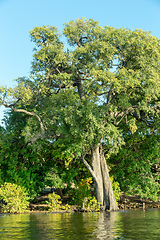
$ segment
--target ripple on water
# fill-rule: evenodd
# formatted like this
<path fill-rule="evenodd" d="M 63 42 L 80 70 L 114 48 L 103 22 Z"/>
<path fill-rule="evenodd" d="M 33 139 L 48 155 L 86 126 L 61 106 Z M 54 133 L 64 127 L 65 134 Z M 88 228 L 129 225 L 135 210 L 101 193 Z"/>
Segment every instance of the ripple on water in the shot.
<path fill-rule="evenodd" d="M 144 211 L 140 210 L 125 211 L 115 212 L 107 213 L 109 212 L 101 213 L 75 213 L 53 214 L 49 213 L 27 214 L 14 215 L 2 214 L 0 216 L 0 239 L 28 239 L 32 240 L 55 239 L 61 240 L 62 239 L 84 240 L 93 239 L 132 239 L 139 240 L 148 239 L 152 240 L 156 239 L 160 239 L 160 210 L 155 209 L 153 210 L 148 210 Z"/>

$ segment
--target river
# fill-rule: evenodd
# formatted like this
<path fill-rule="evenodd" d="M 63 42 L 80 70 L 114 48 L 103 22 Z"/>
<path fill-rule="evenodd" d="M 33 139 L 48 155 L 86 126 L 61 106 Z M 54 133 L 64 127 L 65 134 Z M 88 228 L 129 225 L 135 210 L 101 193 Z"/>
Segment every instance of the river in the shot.
<path fill-rule="evenodd" d="M 142 210 L 122 211 L 117 212 L 93 213 L 41 213 L 19 214 L 10 215 L 8 214 L 0 214 L 0 240 L 10 239 L 17 240 L 17 239 L 40 240 L 46 240 L 55 239 L 59 240 L 63 239 L 76 240 L 103 239 L 111 239 L 145 240 L 153 240 L 155 239 L 160 240 L 160 209 L 152 209 L 144 211 Z"/>

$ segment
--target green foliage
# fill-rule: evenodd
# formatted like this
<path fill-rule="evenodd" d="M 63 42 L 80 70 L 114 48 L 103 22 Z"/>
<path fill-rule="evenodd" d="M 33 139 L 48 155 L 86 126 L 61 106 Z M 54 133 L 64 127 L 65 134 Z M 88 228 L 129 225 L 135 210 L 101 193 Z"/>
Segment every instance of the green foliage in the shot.
<path fill-rule="evenodd" d="M 47 210 L 52 211 L 59 210 L 61 207 L 61 203 L 63 202 L 60 201 L 61 197 L 55 193 L 53 191 L 53 193 L 48 195 L 49 199 L 48 204 L 49 209 Z"/>
<path fill-rule="evenodd" d="M 6 134 L 3 143 L 1 146 L 0 162 L 1 166 L 1 183 L 4 183 L 4 179 L 9 182 L 15 183 L 26 188 L 31 198 L 33 198 L 43 185 L 42 184 L 42 168 L 40 165 L 42 161 L 42 160 L 41 156 L 34 151 L 33 151 L 31 147 L 27 146 L 24 141 L 24 138 L 20 138 L 18 139 L 14 133 L 10 133 L 12 134 Z"/>
<path fill-rule="evenodd" d="M 82 179 L 80 183 L 78 184 L 77 185 L 75 189 L 73 189 L 71 195 L 72 193 L 72 203 L 77 205 L 78 207 L 82 208 L 83 206 L 84 200 L 89 197 L 91 196 L 91 190 L 90 185 L 92 182 L 92 178 L 85 178 L 87 179 Z"/>
<path fill-rule="evenodd" d="M 46 186 L 57 188 L 64 188 L 63 179 L 59 177 L 61 176 L 58 175 L 58 171 L 57 173 L 56 169 L 51 169 L 46 175 L 44 179 L 44 182 Z"/>
<path fill-rule="evenodd" d="M 48 211 L 55 211 L 60 210 L 67 211 L 71 209 L 71 206 L 68 204 L 62 205 L 62 202 L 60 201 L 61 197 L 55 193 L 53 191 L 53 193 L 48 195 L 49 199 L 48 203 L 47 201 L 48 205 Z"/>
<path fill-rule="evenodd" d="M 82 175 L 85 174 L 85 170 L 84 172 L 82 166 L 81 168 L 79 163 L 79 165 L 75 164 L 73 164 L 73 161 L 70 165 L 70 167 L 63 171 L 62 175 L 61 173 L 61 178 L 63 179 L 63 183 L 64 181 L 70 189 L 72 183 L 75 182 L 75 177 L 77 177 L 81 178 Z"/>
<path fill-rule="evenodd" d="M 50 159 L 59 160 L 68 168 L 73 162 L 88 153 L 90 148 L 97 145 L 103 138 L 103 146 L 108 160 L 122 148 L 118 156 L 119 163 L 115 173 L 115 178 L 123 191 L 127 185 L 127 191 L 141 193 L 148 196 L 158 192 L 158 176 L 152 174 L 150 160 L 146 154 L 141 162 L 132 149 L 128 158 L 123 158 L 123 152 L 127 151 L 125 144 L 130 142 L 130 134 L 146 135 L 153 129 L 159 129 L 160 89 L 160 83 L 159 79 L 160 73 L 160 40 L 149 33 L 142 30 L 118 29 L 106 26 L 102 27 L 95 20 L 82 18 L 64 25 L 63 33 L 69 45 L 67 51 L 56 27 L 50 26 L 35 27 L 30 33 L 31 39 L 35 44 L 30 79 L 21 78 L 17 79 L 18 86 L 11 89 L 0 87 L 0 103 L 26 115 L 23 126 L 17 134 L 13 153 L 8 156 L 6 150 L 2 152 L 1 162 L 2 168 L 0 175 L 3 179 L 6 164 L 8 170 L 7 174 L 16 182 L 23 179 L 16 172 L 26 177 L 27 181 L 25 184 L 35 189 L 34 181 L 39 186 L 38 182 L 45 180 L 40 178 L 40 172 L 44 170 L 49 171 L 53 166 Z M 76 196 L 80 206 L 85 196 L 84 191 L 88 193 L 89 188 L 83 189 L 79 186 L 80 201 Z M 34 143 L 36 151 L 27 145 L 27 151 L 22 146 L 23 141 Z M 14 121 L 15 129 L 19 129 L 18 122 Z M 13 149 L 13 143 L 8 145 L 8 149 Z M 21 147 L 16 147 L 21 139 Z M 114 185 L 116 191 L 118 191 L 118 185 Z M 32 170 L 28 174 L 28 169 Z M 88 162 L 91 166 L 90 159 Z"/>
<path fill-rule="evenodd" d="M 93 196 L 94 197 L 89 196 L 91 197 L 86 198 L 86 201 L 84 201 L 83 207 L 85 211 L 90 211 L 99 212 L 100 211 L 101 203 L 97 202 L 96 198 Z"/>
<path fill-rule="evenodd" d="M 63 210 L 67 211 L 71 209 L 71 206 L 68 204 L 64 204 L 66 205 L 62 205 L 61 208 Z"/>
<path fill-rule="evenodd" d="M 33 199 L 41 189 L 45 187 L 45 181 L 44 179 L 48 172 L 50 172 L 54 165 L 53 158 L 52 150 L 52 146 L 44 140 L 42 141 L 39 140 L 36 144 L 32 145 L 30 143 L 26 142 L 24 136 L 21 135 L 27 121 L 27 116 L 16 113 L 8 113 L 8 117 L 5 118 L 6 125 L 6 129 L 2 129 L 0 141 L 0 166 L 1 164 L 0 173 L 0 181 L 2 185 L 5 181 L 11 182 L 26 188 L 28 192 L 31 199 Z"/>
<path fill-rule="evenodd" d="M 114 181 L 114 177 L 112 175 L 110 178 L 113 190 L 116 202 L 118 202 L 119 198 L 120 200 L 121 191 L 120 186 L 118 182 Z"/>
<path fill-rule="evenodd" d="M 22 187 L 12 183 L 9 183 L 5 182 L 0 188 L 0 193 L 1 207 L 3 212 L 16 213 L 23 213 L 25 212 L 27 207 L 29 203 L 28 201 L 29 199 L 28 195 L 25 189 L 25 188 Z"/>
<path fill-rule="evenodd" d="M 159 141 L 159 137 L 151 135 L 146 135 L 142 137 L 138 135 L 134 134 L 128 140 L 128 144 L 122 148 L 116 157 L 116 159 L 114 155 L 110 160 L 114 164 L 114 168 L 112 165 L 112 172 L 114 175 L 115 180 L 119 182 L 121 190 L 125 192 L 126 194 L 130 195 L 137 194 L 141 196 L 141 198 L 145 197 L 154 200 L 158 200 L 158 194 L 160 190 L 159 160 L 160 156 L 159 155 L 160 151 Z"/>
<path fill-rule="evenodd" d="M 79 184 L 77 184 L 76 188 L 72 190 L 72 204 L 74 204 L 86 211 L 100 211 L 100 209 L 101 203 L 97 202 L 96 198 L 91 196 L 91 190 L 92 178 L 84 178 L 86 179 L 82 179 Z"/>

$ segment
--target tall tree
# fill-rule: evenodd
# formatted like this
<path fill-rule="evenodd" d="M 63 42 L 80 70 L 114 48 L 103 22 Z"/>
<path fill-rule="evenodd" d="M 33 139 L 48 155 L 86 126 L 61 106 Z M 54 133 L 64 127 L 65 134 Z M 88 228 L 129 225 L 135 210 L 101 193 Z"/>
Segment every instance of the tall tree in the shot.
<path fill-rule="evenodd" d="M 109 176 L 109 173 L 105 156 L 109 157 L 111 153 L 116 153 L 120 147 L 124 144 L 123 131 L 125 125 L 129 125 L 133 132 L 137 130 L 137 123 L 142 122 L 145 127 L 149 128 L 154 126 L 155 122 L 155 117 L 159 114 L 160 74 L 160 43 L 159 39 L 146 32 L 139 30 L 132 31 L 127 29 L 117 29 L 105 26 L 101 27 L 95 20 L 82 18 L 64 25 L 63 33 L 68 42 L 67 50 L 60 39 L 60 35 L 55 27 L 46 26 L 34 28 L 31 32 L 31 38 L 35 43 L 36 47 L 33 59 L 31 75 L 31 79 L 18 79 L 18 88 L 7 90 L 1 87 L 1 102 L 4 106 L 9 107 L 14 111 L 23 112 L 31 116 L 26 129 L 26 135 L 30 141 L 34 142 L 39 138 L 46 138 L 51 140 L 53 144 L 62 144 L 66 147 L 64 153 L 71 157 L 81 158 L 83 162 L 90 172 L 94 180 L 97 194 L 97 200 L 102 203 L 102 208 L 108 210 L 118 210 L 115 200 Z M 6 98 L 7 94 L 13 97 L 9 103 Z M 105 155 L 103 149 L 104 144 L 108 149 Z M 86 160 L 89 155 L 91 156 L 91 161 Z M 36 123 L 35 119 L 39 122 L 39 127 Z"/>

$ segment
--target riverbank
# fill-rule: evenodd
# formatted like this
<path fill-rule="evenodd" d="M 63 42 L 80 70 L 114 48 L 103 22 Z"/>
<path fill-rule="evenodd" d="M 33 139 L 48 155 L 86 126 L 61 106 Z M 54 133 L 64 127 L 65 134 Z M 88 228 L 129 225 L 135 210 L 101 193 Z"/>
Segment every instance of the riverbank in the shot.
<path fill-rule="evenodd" d="M 141 197 L 137 195 L 126 196 L 128 195 L 123 194 L 120 196 L 120 200 L 118 201 L 118 205 L 119 209 L 125 210 L 126 209 L 132 209 L 141 208 L 145 209 L 154 208 L 160 208 L 160 198 L 159 201 L 155 202 L 152 200 L 143 198 L 139 198 Z"/>
<path fill-rule="evenodd" d="M 124 194 L 123 193 L 120 197 L 120 199 L 118 202 L 118 206 L 120 210 L 125 210 L 130 209 L 128 210 L 135 209 L 147 209 L 156 208 L 160 208 L 160 200 L 156 202 L 155 202 L 152 200 L 141 198 L 137 195 L 128 196 Z M 30 212 L 39 211 L 48 211 L 48 204 L 46 203 L 44 203 L 48 201 L 48 196 L 46 195 L 38 198 L 37 199 L 36 203 L 34 203 L 30 204 L 28 210 L 32 211 Z M 81 210 L 75 205 L 71 205 L 69 209 L 59 210 L 56 212 L 66 212 L 70 211 L 71 212 L 83 211 L 85 210 Z M 63 202 L 66 202 L 66 199 L 63 199 Z"/>
<path fill-rule="evenodd" d="M 49 192 L 42 192 L 40 195 L 35 198 L 33 202 L 31 202 L 27 208 L 27 212 L 54 212 L 59 213 L 70 212 L 99 211 L 100 209 L 100 204 L 98 207 L 96 203 L 93 204 L 95 205 L 89 205 L 91 206 L 86 205 L 86 201 L 88 201 L 88 199 L 84 202 L 83 206 L 85 207 L 81 208 L 79 207 L 75 204 L 76 205 L 71 205 L 72 195 L 63 195 L 62 192 L 58 192 L 55 195 L 59 197 L 59 201 L 58 199 L 53 199 L 53 209 L 50 201 L 50 197 Z M 130 195 L 132 196 L 125 195 L 124 193 L 120 195 L 120 198 L 117 204 L 120 210 L 144 209 L 151 209 L 155 208 L 160 209 L 160 195 L 159 197 L 159 201 L 156 202 L 150 199 L 140 198 L 140 196 L 136 195 Z M 0 213 L 2 213 L 2 209 L 0 209 Z"/>

